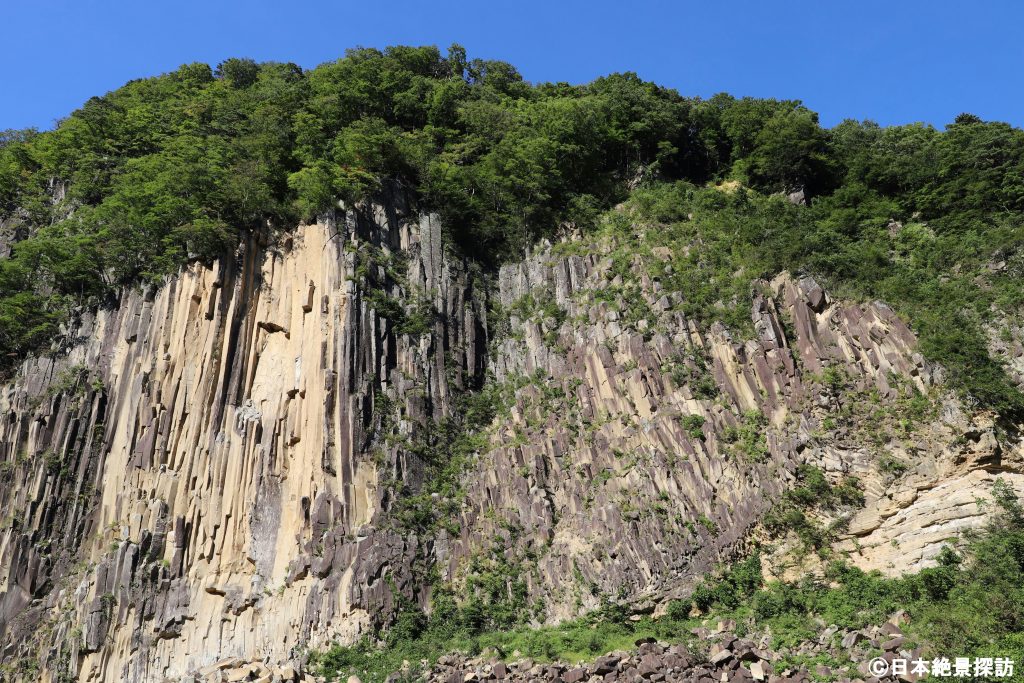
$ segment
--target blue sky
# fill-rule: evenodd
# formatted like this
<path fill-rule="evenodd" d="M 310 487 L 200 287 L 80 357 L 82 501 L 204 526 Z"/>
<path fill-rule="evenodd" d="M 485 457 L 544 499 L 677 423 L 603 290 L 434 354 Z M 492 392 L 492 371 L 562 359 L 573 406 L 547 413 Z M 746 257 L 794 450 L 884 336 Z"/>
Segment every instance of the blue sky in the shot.
<path fill-rule="evenodd" d="M 708 96 L 721 91 L 742 95 L 800 99 L 821 114 L 822 124 L 832 125 L 848 117 L 894 124 L 923 121 L 942 126 L 963 111 L 1024 126 L 1024 2 L 1013 0 L 929 0 L 715 1 L 617 0 L 479 1 L 272 1 L 8 0 L 4 9 L 4 37 L 0 44 L 0 128 L 48 127 L 92 96 L 112 90 L 130 79 L 165 72 L 191 60 L 215 64 L 229 56 L 295 62 L 306 68 L 341 56 L 347 47 L 462 43 L 472 57 L 501 59 L 514 63 L 528 80 L 582 83 L 611 72 L 629 70 L 688 95 Z"/>

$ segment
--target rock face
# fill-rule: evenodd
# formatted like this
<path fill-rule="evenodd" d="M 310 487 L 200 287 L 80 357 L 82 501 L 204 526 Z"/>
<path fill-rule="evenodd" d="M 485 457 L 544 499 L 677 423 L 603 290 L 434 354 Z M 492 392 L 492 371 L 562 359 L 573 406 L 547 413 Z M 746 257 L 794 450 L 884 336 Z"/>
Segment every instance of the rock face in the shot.
<path fill-rule="evenodd" d="M 590 609 L 608 595 L 650 609 L 689 590 L 694 578 L 743 550 L 763 515 L 794 482 L 799 464 L 814 463 L 832 477 L 855 474 L 863 483 L 867 506 L 853 517 L 843 547 L 862 565 L 899 573 L 928 561 L 954 532 L 984 519 L 974 502 L 998 471 L 1024 491 L 1017 448 L 998 443 L 991 426 L 942 393 L 940 376 L 919 357 L 911 331 L 885 305 L 833 302 L 815 282 L 782 276 L 761 286 L 752 311 L 754 339 L 737 343 L 720 325 L 705 329 L 679 311 L 686 293 L 666 292 L 635 263 L 635 287 L 622 289 L 622 269 L 599 251 L 569 256 L 549 245 L 502 272 L 490 287 L 472 267 L 443 249 L 438 218 L 414 215 L 395 192 L 379 204 L 348 211 L 280 237 L 252 236 L 231 260 L 190 267 L 158 289 L 126 292 L 116 308 L 81 316 L 54 357 L 29 360 L 0 392 L 0 500 L 5 517 L 0 535 L 0 656 L 15 680 L 152 681 L 288 675 L 300 680 L 306 650 L 352 640 L 388 619 L 400 597 L 429 606 L 428 565 L 457 587 L 466 581 L 473 560 L 499 559 L 521 575 L 538 620 L 557 620 Z M 510 397 L 461 475 L 455 525 L 414 533 L 391 516 L 397 501 L 420 491 L 431 470 L 408 442 L 457 410 L 457 398 L 486 380 Z M 882 445 L 869 446 L 862 429 L 892 422 L 866 418 L 860 403 L 895 415 L 915 395 L 933 397 L 943 408 Z"/>
<path fill-rule="evenodd" d="M 659 283 L 634 268 L 638 287 L 624 287 L 615 264 L 599 252 L 556 258 L 549 247 L 520 263 L 502 268 L 499 284 L 500 304 L 511 313 L 507 335 L 496 342 L 495 375 L 501 380 L 536 378 L 518 393 L 510 418 L 497 428 L 496 448 L 483 458 L 466 487 L 470 510 L 448 575 L 457 578 L 459 559 L 497 534 L 507 540 L 505 554 L 528 568 L 532 587 L 544 593 L 549 618 L 568 617 L 599 606 L 601 598 L 626 592 L 634 603 L 658 603 L 688 591 L 690 581 L 741 550 L 763 515 L 794 482 L 797 466 L 808 462 L 834 477 L 855 476 L 864 488 L 865 509 L 851 512 L 850 531 L 839 544 L 854 564 L 895 574 L 919 568 L 961 531 L 984 523 L 977 500 L 987 498 L 996 474 L 1024 491 L 1020 452 L 996 443 L 992 424 L 983 416 L 972 418 L 941 389 L 937 370 L 926 365 L 907 326 L 883 303 L 860 305 L 832 301 L 813 280 L 782 276 L 762 286 L 751 310 L 756 339 L 737 344 L 720 325 L 705 331 L 678 311 L 685 293 L 662 292 Z M 941 404 L 911 420 L 906 405 L 910 397 Z M 908 470 L 897 477 L 885 469 L 893 461 Z"/>
<path fill-rule="evenodd" d="M 401 418 L 411 425 L 444 413 L 451 392 L 482 374 L 484 334 L 483 302 L 464 267 L 442 255 L 437 220 L 408 216 L 398 202 L 347 215 L 347 221 L 305 226 L 273 247 L 247 242 L 233 261 L 191 268 L 159 290 L 126 293 L 119 307 L 83 321 L 76 332 L 84 341 L 59 360 L 32 360 L 0 394 L 0 455 L 5 483 L 0 493 L 7 517 L 0 543 L 0 627 L 9 661 L 40 660 L 46 670 L 96 681 L 151 681 L 180 678 L 226 657 L 285 663 L 297 657 L 298 647 L 354 639 L 393 599 L 385 577 L 406 589 L 416 539 L 368 526 L 380 509 L 385 473 L 417 486 L 417 463 L 370 453 L 376 401 L 383 394 L 405 398 Z M 376 313 L 353 278 L 367 250 L 407 254 L 408 264 L 404 285 L 430 293 L 442 323 L 416 337 L 393 333 L 394 324 Z M 384 273 L 370 273 L 388 295 L 405 295 Z M 328 529 L 339 531 L 340 545 L 316 548 Z M 303 546 L 312 548 L 313 566 L 294 566 Z M 39 651 L 26 646 L 45 631 Z"/>
<path fill-rule="evenodd" d="M 10 255 L 12 246 L 17 242 L 24 238 L 27 233 L 27 228 L 21 223 L 17 217 L 5 217 L 0 219 L 0 259 Z"/>

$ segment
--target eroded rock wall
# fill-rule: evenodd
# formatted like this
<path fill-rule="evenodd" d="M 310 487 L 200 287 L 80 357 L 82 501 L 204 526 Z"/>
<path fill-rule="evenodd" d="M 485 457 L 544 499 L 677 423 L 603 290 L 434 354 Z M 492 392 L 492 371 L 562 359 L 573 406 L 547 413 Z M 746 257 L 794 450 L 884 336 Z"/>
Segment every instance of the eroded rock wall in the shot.
<path fill-rule="evenodd" d="M 375 402 L 390 394 L 407 432 L 447 411 L 449 392 L 481 374 L 485 333 L 482 301 L 463 265 L 443 255 L 437 218 L 413 216 L 397 200 L 294 231 L 271 246 L 250 239 L 233 260 L 190 268 L 158 290 L 127 292 L 118 307 L 85 319 L 75 331 L 82 341 L 63 358 L 30 361 L 0 394 L 0 455 L 5 483 L 0 496 L 7 518 L 0 541 L 0 628 L 10 669 L 25 674 L 93 681 L 173 681 L 227 656 L 279 664 L 299 659 L 299 648 L 355 639 L 393 601 L 385 576 L 404 590 L 419 540 L 368 526 L 381 509 L 385 474 L 416 488 L 417 464 L 392 450 L 372 453 Z M 383 295 L 402 302 L 413 288 L 439 311 L 436 324 L 416 335 L 396 333 L 394 322 L 379 315 L 360 283 L 369 278 Z M 339 548 L 319 549 L 314 566 L 294 567 L 300 548 L 314 546 L 329 528 L 345 541 Z M 367 253 L 403 258 L 403 278 L 393 280 Z"/>
<path fill-rule="evenodd" d="M 563 257 L 550 244 L 523 262 L 501 269 L 499 298 L 509 317 L 508 332 L 497 343 L 494 371 L 498 381 L 523 381 L 509 419 L 496 427 L 494 446 L 467 481 L 468 511 L 447 574 L 457 580 L 464 557 L 487 553 L 494 535 L 504 539 L 505 555 L 522 565 L 536 594 L 545 598 L 549 620 L 568 617 L 599 606 L 602 599 L 626 596 L 634 606 L 663 604 L 666 598 L 688 593 L 696 578 L 742 551 L 751 539 L 767 540 L 760 519 L 795 484 L 798 465 L 818 466 L 835 482 L 852 475 L 864 490 L 864 508 L 819 512 L 819 525 L 834 528 L 839 547 L 855 564 L 896 574 L 918 569 L 961 531 L 982 525 L 993 480 L 999 475 L 1024 493 L 1020 446 L 997 440 L 991 419 L 970 413 L 941 387 L 941 373 L 923 360 L 909 327 L 884 303 L 855 304 L 833 300 L 812 280 L 782 276 L 760 286 L 752 308 L 754 340 L 739 344 L 718 324 L 706 330 L 679 311 L 686 292 L 666 292 L 637 261 L 630 284 L 599 247 Z M 776 556 L 777 573 L 792 572 L 790 554 Z M 888 463 L 905 468 L 894 476 Z"/>
<path fill-rule="evenodd" d="M 190 268 L 160 288 L 125 293 L 118 307 L 76 321 L 63 353 L 27 362 L 0 392 L 0 497 L 5 517 L 0 538 L 0 658 L 11 680 L 149 681 L 192 680 L 256 666 L 300 668 L 306 649 L 353 641 L 390 617 L 398 597 L 429 606 L 428 567 L 459 589 L 475 563 L 499 560 L 525 581 L 534 619 L 547 622 L 576 615 L 613 598 L 647 610 L 688 592 L 699 577 L 765 536 L 760 519 L 795 484 L 798 466 L 812 463 L 833 479 L 856 476 L 866 497 L 863 509 L 821 512 L 823 526 L 848 516 L 837 546 L 861 566 L 897 573 L 926 564 L 951 537 L 985 520 L 978 503 L 998 475 L 1023 490 L 1020 448 L 942 389 L 941 372 L 925 363 L 907 326 L 884 304 L 833 301 L 813 280 L 785 276 L 755 285 L 751 340 L 739 342 L 720 325 L 704 326 L 682 314 L 686 293 L 665 291 L 637 259 L 629 283 L 600 246 L 545 245 L 519 263 L 503 267 L 490 291 L 471 266 L 444 250 L 438 218 L 414 215 L 395 193 L 382 203 L 345 212 L 272 239 L 253 235 L 232 259 Z M 432 471 L 410 446 L 421 429 L 454 413 L 457 397 L 486 379 L 509 399 L 461 476 L 454 523 L 414 532 L 389 515 L 398 498 L 416 494 Z"/>

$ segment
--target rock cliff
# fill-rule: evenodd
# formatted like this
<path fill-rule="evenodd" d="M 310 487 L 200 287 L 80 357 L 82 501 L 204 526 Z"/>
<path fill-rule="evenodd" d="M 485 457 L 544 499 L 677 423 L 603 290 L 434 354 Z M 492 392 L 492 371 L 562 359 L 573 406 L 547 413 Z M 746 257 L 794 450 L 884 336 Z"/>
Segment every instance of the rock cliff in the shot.
<path fill-rule="evenodd" d="M 617 264 L 596 244 L 545 244 L 491 280 L 446 248 L 437 216 L 418 216 L 393 192 L 379 203 L 342 211 L 283 235 L 254 235 L 229 259 L 192 266 L 160 287 L 124 292 L 116 306 L 81 315 L 51 355 L 26 361 L 0 392 L 0 495 L 5 517 L 0 538 L 0 653 L 10 680 L 109 681 L 219 680 L 230 671 L 284 677 L 301 670 L 307 649 L 356 640 L 407 600 L 425 605 L 439 585 L 464 586 L 479 563 L 496 563 L 522 579 L 536 621 L 579 615 L 609 596 L 651 611 L 690 589 L 695 579 L 766 533 L 761 518 L 797 480 L 800 465 L 816 465 L 833 480 L 854 475 L 864 490 L 864 507 L 814 512 L 833 544 L 859 565 L 897 574 L 928 562 L 948 538 L 985 518 L 976 501 L 997 473 L 1024 491 L 1020 447 L 942 389 L 941 370 L 924 363 L 909 328 L 884 304 L 835 301 L 812 280 L 785 276 L 757 284 L 752 313 L 755 338 L 740 342 L 719 325 L 705 329 L 679 310 L 686 293 L 666 291 L 637 264 Z M 450 523 L 414 525 L 397 513 L 438 475 L 437 465 L 416 445 L 462 414 L 461 397 L 488 387 L 501 394 L 503 404 L 461 464 L 456 495 L 430 494 L 423 505 Z M 784 542 L 774 571 L 792 569 Z M 623 289 L 623 265 L 634 286 Z"/>

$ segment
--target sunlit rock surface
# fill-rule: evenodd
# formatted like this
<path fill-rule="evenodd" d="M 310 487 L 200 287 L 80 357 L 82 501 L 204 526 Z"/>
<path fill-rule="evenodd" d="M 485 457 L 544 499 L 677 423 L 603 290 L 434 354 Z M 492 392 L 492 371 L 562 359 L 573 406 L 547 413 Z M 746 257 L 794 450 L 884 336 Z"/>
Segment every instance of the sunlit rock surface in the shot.
<path fill-rule="evenodd" d="M 605 594 L 653 609 L 690 589 L 694 578 L 741 552 L 763 533 L 760 518 L 794 483 L 798 465 L 812 463 L 832 477 L 856 476 L 866 496 L 864 509 L 852 510 L 836 545 L 858 565 L 894 574 L 921 567 L 955 534 L 985 522 L 982 500 L 998 474 L 1024 491 L 1019 444 L 1002 442 L 988 417 L 974 414 L 942 389 L 941 370 L 924 363 L 911 330 L 884 304 L 835 301 L 813 280 L 784 276 L 760 285 L 751 310 L 755 339 L 737 342 L 719 325 L 704 329 L 678 311 L 686 292 L 668 292 L 637 267 L 638 301 L 620 301 L 610 259 L 598 249 L 565 255 L 546 244 L 490 282 L 444 247 L 438 217 L 413 215 L 398 196 L 277 236 L 253 235 L 231 260 L 191 267 L 159 288 L 125 292 L 117 307 L 83 314 L 52 358 L 29 360 L 0 392 L 0 500 L 5 518 L 0 536 L 0 656 L 27 680 L 131 681 L 202 680 L 260 665 L 257 675 L 301 675 L 306 650 L 357 639 L 391 614 L 398 592 L 427 606 L 430 590 L 423 567 L 436 564 L 441 579 L 459 586 L 471 558 L 499 551 L 523 571 L 531 599 L 544 598 L 538 621 L 555 621 L 594 608 Z M 385 417 L 391 433 L 409 438 L 454 410 L 456 396 L 487 381 L 510 388 L 511 404 L 487 430 L 488 444 L 466 466 L 457 521 L 419 538 L 388 516 L 397 496 L 417 492 L 428 470 L 399 439 L 383 439 Z M 382 299 L 410 308 L 425 300 L 435 312 L 426 329 L 403 333 L 383 313 Z M 902 403 L 917 391 L 938 407 L 918 424 L 897 425 Z M 523 307 L 526 295 L 545 306 Z"/>

